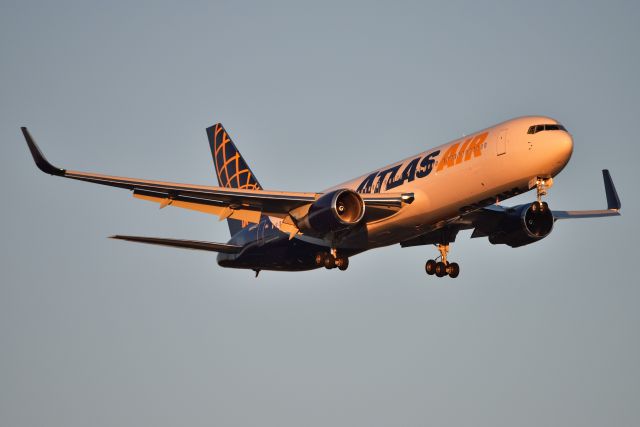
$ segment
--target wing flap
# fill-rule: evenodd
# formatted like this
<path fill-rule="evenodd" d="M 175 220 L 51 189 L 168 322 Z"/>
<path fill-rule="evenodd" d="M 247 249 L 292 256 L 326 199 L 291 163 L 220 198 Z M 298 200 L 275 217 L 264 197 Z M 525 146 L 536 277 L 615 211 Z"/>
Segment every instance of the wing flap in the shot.
<path fill-rule="evenodd" d="M 172 206 L 201 212 L 218 216 L 221 221 L 228 218 L 235 219 L 252 223 L 259 223 L 261 215 L 261 210 L 250 209 L 246 208 L 242 209 L 232 209 L 224 204 L 207 201 L 197 200 L 190 201 L 189 199 L 180 197 L 175 199 L 169 198 L 164 195 L 158 194 L 154 194 L 149 192 L 134 190 L 133 194 L 135 198 L 148 201 L 159 203 L 161 208 L 168 206 Z"/>

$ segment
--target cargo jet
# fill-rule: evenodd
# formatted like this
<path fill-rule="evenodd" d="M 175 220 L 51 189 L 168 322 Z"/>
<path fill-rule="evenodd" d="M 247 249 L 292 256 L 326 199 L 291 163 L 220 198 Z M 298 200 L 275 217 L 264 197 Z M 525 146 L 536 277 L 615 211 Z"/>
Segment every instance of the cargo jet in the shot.
<path fill-rule="evenodd" d="M 552 210 L 542 199 L 553 184 L 553 179 L 567 164 L 573 152 L 573 137 L 557 120 L 543 116 L 529 116 L 512 119 L 391 164 L 320 192 L 291 192 L 264 190 L 221 124 L 208 128 L 207 132 L 219 187 L 138 179 L 61 169 L 52 165 L 44 156 L 25 127 L 22 131 L 37 167 L 48 174 L 131 190 L 136 198 L 158 203 L 161 208 L 169 206 L 199 211 L 227 220 L 231 236 L 227 244 L 165 238 L 116 235 L 111 238 L 136 242 L 217 252 L 219 266 L 254 270 L 256 277 L 261 270 L 298 271 L 320 268 L 346 270 L 350 257 L 370 249 L 397 244 L 403 247 L 434 244 L 440 255 L 425 262 L 427 275 L 458 277 L 461 268 L 448 257 L 450 246 L 460 230 L 472 229 L 471 238 L 487 237 L 490 243 L 519 247 L 539 241 L 550 234 L 557 220 L 618 216 L 621 204 L 609 172 L 602 170 L 608 209 L 584 211 Z M 503 206 L 505 200 L 535 188 L 536 201 L 515 206 Z"/>

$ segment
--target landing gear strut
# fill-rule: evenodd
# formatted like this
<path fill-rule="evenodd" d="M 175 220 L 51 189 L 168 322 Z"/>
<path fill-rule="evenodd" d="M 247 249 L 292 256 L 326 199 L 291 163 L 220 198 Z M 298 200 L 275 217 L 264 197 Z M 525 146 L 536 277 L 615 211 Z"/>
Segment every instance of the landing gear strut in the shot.
<path fill-rule="evenodd" d="M 437 246 L 440 253 L 440 260 L 438 261 L 430 259 L 426 262 L 425 270 L 428 275 L 436 275 L 436 277 L 443 277 L 448 275 L 450 278 L 457 278 L 460 272 L 460 266 L 456 263 L 449 263 L 447 259 L 449 248 L 449 244 L 438 244 Z"/>
<path fill-rule="evenodd" d="M 343 271 L 347 269 L 349 265 L 349 261 L 348 257 L 342 256 L 337 256 L 337 249 L 331 249 L 330 253 L 324 252 L 320 252 L 316 254 L 315 261 L 317 266 L 323 266 L 327 269 L 332 269 L 337 267 L 339 270 Z"/>
<path fill-rule="evenodd" d="M 549 209 L 547 203 L 542 201 L 542 197 L 548 195 L 548 189 L 552 188 L 553 182 L 553 178 L 542 178 L 538 177 L 536 180 L 536 191 L 537 195 L 536 202 L 532 203 L 531 207 L 534 212 L 543 212 Z"/>
<path fill-rule="evenodd" d="M 537 200 L 538 204 L 542 204 L 542 196 L 546 196 L 548 194 L 548 190 L 553 186 L 553 178 L 550 177 L 546 178 L 538 177 L 535 182 L 536 189 L 537 195 Z"/>

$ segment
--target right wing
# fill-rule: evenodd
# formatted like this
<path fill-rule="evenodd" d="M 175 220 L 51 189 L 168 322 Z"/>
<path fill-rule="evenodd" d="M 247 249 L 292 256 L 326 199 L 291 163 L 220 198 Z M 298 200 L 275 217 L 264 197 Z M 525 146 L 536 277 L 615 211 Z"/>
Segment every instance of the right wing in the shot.
<path fill-rule="evenodd" d="M 322 194 L 316 193 L 289 192 L 228 188 L 166 182 L 113 176 L 62 169 L 51 164 L 42 153 L 25 126 L 22 131 L 37 167 L 43 172 L 57 176 L 131 190 L 136 198 L 160 203 L 161 208 L 169 205 L 217 215 L 221 219 L 231 218 L 258 224 L 262 214 L 285 219 L 284 224 L 294 225 L 288 221 L 290 211 L 312 203 Z M 413 193 L 362 194 L 365 205 L 370 208 L 371 214 L 376 213 L 376 218 L 392 215 L 413 201 Z M 298 232 L 290 228 L 286 232 Z"/>

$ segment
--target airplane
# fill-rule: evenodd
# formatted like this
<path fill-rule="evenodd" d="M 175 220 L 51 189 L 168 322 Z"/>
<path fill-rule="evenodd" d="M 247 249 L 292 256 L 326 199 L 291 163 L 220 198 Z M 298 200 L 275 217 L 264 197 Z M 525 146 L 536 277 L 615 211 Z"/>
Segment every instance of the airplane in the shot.
<path fill-rule="evenodd" d="M 421 245 L 434 245 L 439 253 L 438 258 L 426 260 L 425 271 L 430 276 L 456 278 L 461 267 L 447 257 L 451 246 L 460 230 L 473 230 L 471 238 L 485 237 L 494 245 L 504 244 L 514 248 L 538 242 L 550 234 L 557 220 L 618 216 L 622 206 L 609 171 L 602 170 L 608 209 L 580 211 L 552 210 L 542 199 L 553 185 L 553 179 L 568 163 L 573 151 L 573 138 L 563 125 L 553 118 L 542 116 L 523 116 L 503 122 L 375 170 L 320 192 L 291 192 L 264 190 L 222 125 L 218 123 L 206 129 L 219 186 L 207 186 L 128 178 L 62 169 L 52 165 L 42 153 L 25 126 L 21 129 L 37 167 L 47 174 L 131 190 L 135 198 L 158 203 L 160 208 L 170 206 L 203 212 L 227 221 L 231 236 L 227 243 L 122 235 L 113 235 L 114 239 L 180 248 L 218 252 L 217 261 L 220 266 L 254 270 L 256 278 L 261 270 L 300 271 L 321 268 L 347 270 L 350 257 L 371 249 L 398 244 L 403 248 Z M 503 206 L 502 201 L 534 189 L 537 197 L 533 202 L 514 206 Z"/>

